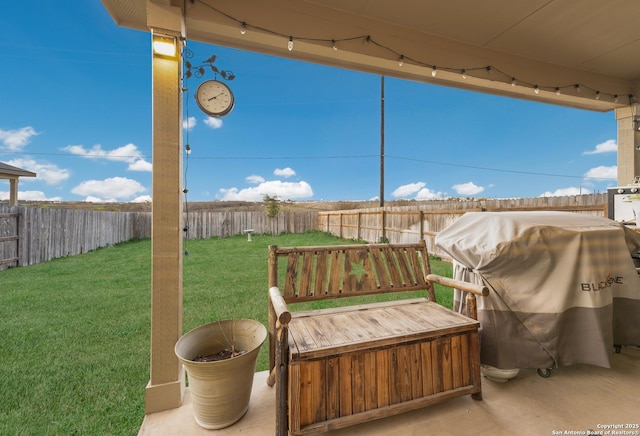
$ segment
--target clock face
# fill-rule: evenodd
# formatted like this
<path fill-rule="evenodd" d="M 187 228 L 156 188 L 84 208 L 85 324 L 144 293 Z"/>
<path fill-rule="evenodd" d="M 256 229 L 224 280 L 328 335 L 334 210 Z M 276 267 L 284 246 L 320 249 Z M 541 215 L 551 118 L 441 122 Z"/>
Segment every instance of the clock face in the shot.
<path fill-rule="evenodd" d="M 214 117 L 222 117 L 230 113 L 234 106 L 234 98 L 233 94 L 227 85 L 217 80 L 210 80 L 202 83 L 198 88 L 196 92 L 196 100 L 200 108 L 207 114 Z"/>

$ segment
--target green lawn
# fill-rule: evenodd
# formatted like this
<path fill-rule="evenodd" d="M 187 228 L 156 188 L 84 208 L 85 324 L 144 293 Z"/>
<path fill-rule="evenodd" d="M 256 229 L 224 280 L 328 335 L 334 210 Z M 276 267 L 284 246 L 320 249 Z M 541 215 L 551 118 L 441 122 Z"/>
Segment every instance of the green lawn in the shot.
<path fill-rule="evenodd" d="M 47 263 L 0 271 L 0 435 L 112 434 L 136 435 L 144 416 L 144 391 L 149 379 L 150 296 L 150 240 L 125 243 L 77 256 L 58 259 Z M 346 241 L 318 232 L 275 236 L 254 235 L 250 244 L 244 236 L 186 242 L 190 255 L 184 258 L 184 331 L 216 320 L 232 318 L 253 318 L 267 325 L 267 245 L 274 244 L 282 246 L 340 244 Z M 433 272 L 451 277 L 451 265 L 432 259 Z M 451 306 L 451 292 L 438 290 L 439 302 Z M 263 346 L 257 370 L 267 368 L 267 347 Z"/>

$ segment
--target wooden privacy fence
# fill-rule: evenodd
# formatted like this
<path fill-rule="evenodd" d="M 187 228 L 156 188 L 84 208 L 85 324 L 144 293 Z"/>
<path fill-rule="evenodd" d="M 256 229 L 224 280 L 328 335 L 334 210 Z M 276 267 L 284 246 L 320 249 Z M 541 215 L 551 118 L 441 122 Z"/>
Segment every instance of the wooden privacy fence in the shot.
<path fill-rule="evenodd" d="M 607 217 L 607 194 L 588 194 L 590 195 L 491 200 L 443 200 L 423 202 L 417 205 L 337 211 L 319 212 L 318 229 L 346 239 L 363 240 L 372 243 L 382 241 L 394 243 L 412 243 L 425 238 L 429 253 L 441 255 L 434 242 L 435 235 L 452 223 L 466 212 L 507 211 L 540 211 L 547 210 L 566 211 Z"/>
<path fill-rule="evenodd" d="M 0 206 L 0 270 L 15 266 L 25 266 L 47 261 L 60 257 L 79 254 L 99 248 L 131 240 L 151 237 L 151 212 L 118 212 L 28 207 L 18 207 Z M 252 229 L 259 234 L 301 233 L 317 229 L 317 212 L 280 212 L 275 218 L 268 218 L 264 211 L 254 212 L 220 212 L 197 211 L 184 214 L 186 230 L 184 235 L 191 240 L 214 237 L 224 237 L 243 233 L 245 230 Z"/>
<path fill-rule="evenodd" d="M 196 211 L 185 213 L 185 236 L 189 239 L 232 236 L 252 228 L 258 234 L 302 233 L 311 230 L 320 230 L 348 239 L 364 240 L 373 243 L 381 240 L 396 243 L 412 243 L 425 238 L 429 252 L 440 255 L 434 243 L 435 235 L 467 211 L 562 210 L 607 217 L 607 193 L 577 196 L 492 200 L 427 201 L 411 206 L 400 206 L 324 212 L 309 211 L 297 212 L 281 212 L 274 218 L 269 218 L 264 211 L 217 212 L 207 211 Z M 133 239 L 151 238 L 151 212 L 117 212 L 29 207 L 0 206 L 0 270 L 13 266 L 24 266 L 46 261 L 59 257 L 78 254 Z"/>
<path fill-rule="evenodd" d="M 252 229 L 258 234 L 303 233 L 317 228 L 317 219 L 318 215 L 316 211 L 290 212 L 280 212 L 275 218 L 269 218 L 264 211 L 241 211 L 237 212 L 229 211 L 220 212 L 202 211 L 196 211 L 185 214 L 185 226 L 187 230 L 185 236 L 189 239 L 204 239 L 212 237 L 225 237 L 244 233 L 247 230 Z"/>
<path fill-rule="evenodd" d="M 0 270 L 2 270 L 12 266 L 17 266 L 19 261 L 18 254 L 19 234 L 18 230 L 19 220 L 19 214 L 14 212 L 0 212 Z"/>
<path fill-rule="evenodd" d="M 7 235 L 0 239 L 0 270 L 13 266 L 24 266 L 47 261 L 60 257 L 79 254 L 99 248 L 134 239 L 146 237 L 150 234 L 150 217 L 148 213 L 92 211 L 86 210 L 0 206 L 0 235 Z"/>

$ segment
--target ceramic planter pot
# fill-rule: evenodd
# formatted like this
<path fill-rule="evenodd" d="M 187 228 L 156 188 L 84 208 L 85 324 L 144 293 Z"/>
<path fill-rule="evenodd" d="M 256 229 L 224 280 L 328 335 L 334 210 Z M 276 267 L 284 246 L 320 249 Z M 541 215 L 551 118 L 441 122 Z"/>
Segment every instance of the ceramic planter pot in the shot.
<path fill-rule="evenodd" d="M 235 319 L 211 323 L 192 330 L 180 338 L 174 347 L 176 355 L 186 369 L 195 418 L 198 425 L 207 429 L 220 429 L 231 425 L 240 420 L 248 410 L 254 375 L 258 355 L 267 333 L 265 327 L 257 321 L 246 319 Z M 226 349 L 230 349 L 232 344 L 244 354 L 222 360 L 202 362 L 192 360 L 200 356 L 215 355 Z"/>

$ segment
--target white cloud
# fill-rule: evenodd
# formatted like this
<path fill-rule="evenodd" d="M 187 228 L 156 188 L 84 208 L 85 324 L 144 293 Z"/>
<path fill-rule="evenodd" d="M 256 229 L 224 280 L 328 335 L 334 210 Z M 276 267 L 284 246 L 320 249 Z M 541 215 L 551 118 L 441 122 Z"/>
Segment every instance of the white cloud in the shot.
<path fill-rule="evenodd" d="M 90 159 L 102 159 L 119 162 L 129 163 L 128 170 L 133 171 L 141 171 L 152 172 L 152 167 L 151 163 L 145 160 L 141 152 L 135 144 L 130 143 L 112 150 L 103 150 L 100 144 L 94 145 L 90 150 L 81 145 L 70 145 L 62 148 L 74 155 Z"/>
<path fill-rule="evenodd" d="M 422 182 L 418 182 L 416 183 L 412 183 L 401 186 L 394 190 L 391 195 L 396 198 L 408 198 L 413 197 L 417 200 L 422 200 L 441 199 L 446 194 L 442 192 L 435 192 L 426 187 L 426 183 Z"/>
<path fill-rule="evenodd" d="M 540 195 L 540 197 L 563 196 L 567 196 L 587 194 L 591 194 L 591 191 L 585 188 L 579 187 L 570 187 L 564 188 L 557 189 L 553 192 L 547 191 Z"/>
<path fill-rule="evenodd" d="M 189 131 L 193 129 L 197 123 L 197 121 L 195 117 L 188 117 L 187 119 L 183 120 L 183 129 L 189 130 Z"/>
<path fill-rule="evenodd" d="M 18 200 L 25 201 L 62 201 L 62 197 L 52 197 L 48 198 L 44 192 L 40 191 L 18 191 Z M 10 195 L 9 191 L 0 191 L 0 200 L 8 200 Z"/>
<path fill-rule="evenodd" d="M 618 146 L 616 140 L 610 139 L 603 143 L 597 144 L 594 150 L 588 151 L 583 152 L 583 155 L 599 154 L 617 152 Z"/>
<path fill-rule="evenodd" d="M 40 180 L 44 181 L 48 185 L 55 185 L 62 182 L 70 177 L 70 173 L 68 170 L 59 168 L 57 165 L 46 162 L 39 162 L 30 158 L 26 158 L 22 159 L 16 159 L 5 162 L 9 165 L 13 166 L 33 172 L 37 174 L 37 178 L 24 177 L 19 180 L 27 182 L 29 181 Z"/>
<path fill-rule="evenodd" d="M 30 141 L 31 137 L 40 134 L 31 127 L 30 126 L 24 127 L 17 130 L 4 130 L 0 129 L 0 140 L 4 147 L 10 151 L 19 151 L 23 149 Z"/>
<path fill-rule="evenodd" d="M 605 166 L 597 166 L 599 167 L 592 168 L 585 173 L 584 177 L 588 179 L 610 179 L 617 180 L 617 166 L 613 166 L 609 167 Z"/>
<path fill-rule="evenodd" d="M 288 178 L 293 176 L 297 174 L 296 173 L 292 168 L 288 167 L 287 168 L 281 169 L 278 168 L 274 170 L 274 175 L 281 177 Z"/>
<path fill-rule="evenodd" d="M 115 201 L 118 199 L 127 199 L 139 193 L 147 191 L 139 182 L 131 179 L 120 177 L 114 177 L 103 180 L 88 180 L 73 188 L 71 192 L 76 195 L 87 196 L 86 201 Z"/>
<path fill-rule="evenodd" d="M 423 182 L 418 182 L 416 183 L 412 183 L 405 185 L 403 185 L 395 189 L 391 194 L 394 198 L 403 197 L 408 197 L 418 192 L 427 185 Z"/>
<path fill-rule="evenodd" d="M 106 160 L 132 163 L 143 158 L 142 154 L 135 144 L 130 143 L 112 150 L 103 150 L 101 145 L 99 144 L 94 145 L 91 149 L 86 149 L 81 145 L 70 145 L 62 148 L 64 150 L 70 152 L 72 154 L 91 159 L 106 159 Z"/>
<path fill-rule="evenodd" d="M 294 183 L 292 182 L 285 182 L 277 181 L 268 181 L 261 183 L 257 186 L 238 190 L 238 188 L 220 189 L 217 196 L 222 200 L 251 201 L 262 201 L 265 195 L 275 196 L 283 200 L 292 200 L 296 199 L 309 198 L 313 196 L 313 191 L 308 183 L 303 181 Z"/>
<path fill-rule="evenodd" d="M 221 128 L 223 124 L 223 121 L 219 118 L 209 117 L 204 119 L 204 124 L 213 129 Z"/>
<path fill-rule="evenodd" d="M 133 203 L 148 203 L 152 202 L 152 197 L 148 195 L 143 195 L 137 197 L 130 201 Z"/>
<path fill-rule="evenodd" d="M 246 176 L 245 181 L 248 183 L 253 184 L 257 184 L 265 182 L 265 180 L 262 176 L 256 175 L 251 175 L 247 177 Z"/>
<path fill-rule="evenodd" d="M 465 195 L 474 195 L 480 193 L 484 191 L 484 187 L 478 186 L 471 182 L 466 183 L 453 185 L 452 187 L 458 194 Z"/>
<path fill-rule="evenodd" d="M 425 187 L 425 188 L 420 189 L 417 193 L 415 197 L 416 200 L 431 200 L 440 199 L 444 198 L 445 194 L 446 193 L 440 192 L 435 192 Z"/>
<path fill-rule="evenodd" d="M 134 162 L 129 164 L 128 169 L 128 170 L 135 171 L 139 171 L 152 172 L 152 164 L 143 159 L 139 159 Z"/>
<path fill-rule="evenodd" d="M 108 199 L 104 199 L 99 197 L 92 196 L 88 196 L 82 201 L 93 203 L 112 203 L 116 202 L 116 200 L 112 198 Z"/>

